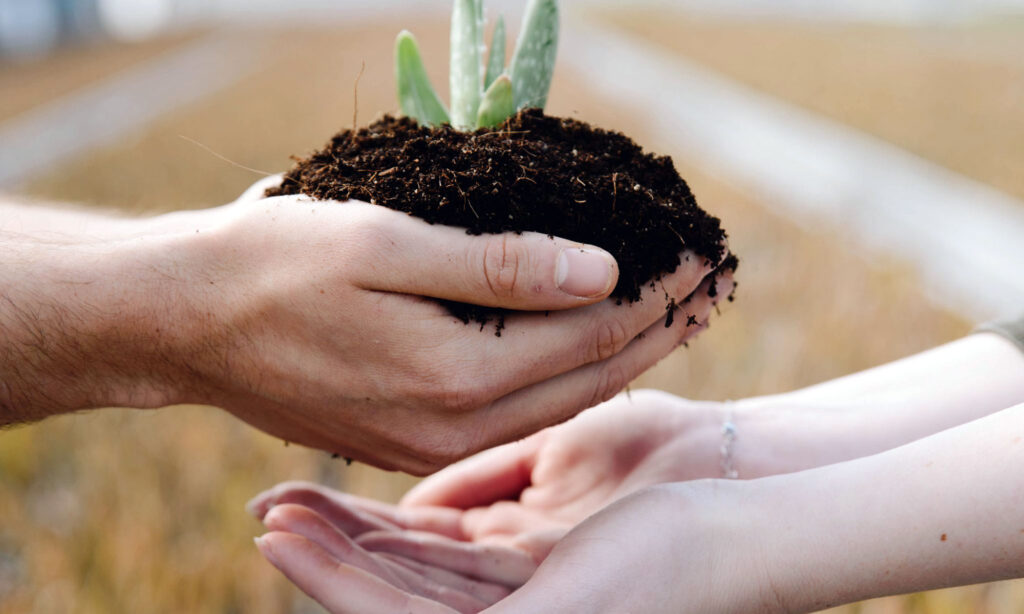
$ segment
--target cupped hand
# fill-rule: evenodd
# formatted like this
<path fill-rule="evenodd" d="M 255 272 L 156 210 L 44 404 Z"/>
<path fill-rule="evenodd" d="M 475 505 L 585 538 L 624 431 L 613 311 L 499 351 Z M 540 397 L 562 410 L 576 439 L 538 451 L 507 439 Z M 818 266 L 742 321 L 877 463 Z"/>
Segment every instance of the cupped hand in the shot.
<path fill-rule="evenodd" d="M 616 502 L 579 524 L 557 544 L 526 585 L 485 612 L 492 614 L 535 612 L 556 612 L 598 614 L 620 614 L 627 611 L 648 614 L 710 613 L 723 614 L 772 613 L 788 611 L 766 578 L 757 503 L 747 492 L 752 482 L 708 480 L 698 482 L 665 484 L 641 490 Z"/>
<path fill-rule="evenodd" d="M 271 509 L 262 520 L 270 532 L 255 541 L 265 557 L 305 592 L 334 614 L 362 614 L 403 612 L 415 614 L 477 613 L 505 597 L 527 580 L 536 568 L 536 562 L 522 551 L 497 547 L 481 547 L 472 553 L 446 551 L 443 539 L 428 536 L 409 557 L 383 548 L 376 551 L 365 548 L 359 541 L 374 536 L 373 530 L 351 519 L 339 525 L 336 517 L 329 521 L 310 508 L 292 504 L 282 504 Z"/>
<path fill-rule="evenodd" d="M 486 561 L 493 568 L 522 556 L 513 549 L 495 547 L 474 553 L 447 551 L 443 537 L 425 540 L 409 532 L 399 532 L 394 541 L 406 540 L 406 546 L 380 548 L 381 541 L 372 531 L 352 540 L 322 519 L 319 530 L 305 517 L 316 514 L 297 505 L 274 507 L 265 518 L 272 531 L 257 541 L 261 552 L 296 585 L 334 614 L 408 612 L 412 614 L 445 614 L 484 611 L 493 614 L 531 612 L 644 613 L 785 611 L 766 583 L 756 537 L 757 523 L 739 482 L 704 481 L 686 484 L 668 484 L 644 489 L 625 497 L 582 522 L 564 537 L 527 581 L 505 598 L 501 591 L 517 587 L 483 580 Z M 414 579 L 401 577 L 382 560 L 410 570 L 414 566 L 418 573 Z M 441 578 L 445 591 L 422 586 L 425 577 Z M 481 585 L 489 586 L 485 596 L 479 591 Z"/>
<path fill-rule="evenodd" d="M 259 519 L 277 504 L 294 503 L 315 508 L 327 518 L 340 519 L 338 525 L 348 532 L 408 530 L 435 533 L 464 543 L 468 551 L 477 543 L 510 545 L 525 550 L 541 559 L 562 534 L 580 521 L 618 499 L 655 484 L 720 476 L 720 430 L 726 409 L 721 403 L 688 401 L 660 391 L 637 390 L 590 409 L 563 424 L 547 429 L 521 441 L 495 448 L 451 466 L 423 481 L 405 496 L 400 507 L 356 497 L 306 482 L 285 482 L 255 497 L 248 508 Z M 360 518 L 357 531 L 350 519 Z"/>
<path fill-rule="evenodd" d="M 406 214 L 364 203 L 317 202 L 301 197 L 258 198 L 266 184 L 257 186 L 236 204 L 196 214 L 185 222 L 199 220 L 191 250 L 179 257 L 178 269 L 188 278 L 171 304 L 187 303 L 189 310 L 176 329 L 183 374 L 175 401 L 216 404 L 270 434 L 384 467 L 423 475 L 487 447 L 525 436 L 606 399 L 701 329 L 714 303 L 732 290 L 729 277 L 708 278 L 716 264 L 684 252 L 681 266 L 633 305 L 604 300 L 618 279 L 614 260 L 601 249 L 534 233 L 470 236 L 460 229 L 430 225 Z M 456 320 L 434 298 L 510 309 L 502 335 Z M 673 327 L 665 327 L 666 294 L 681 304 Z"/>
<path fill-rule="evenodd" d="M 568 422 L 540 432 L 524 440 L 484 452 L 449 467 L 419 483 L 402 500 L 402 513 L 406 523 L 439 507 L 462 510 L 461 527 L 466 539 L 475 540 L 496 535 L 513 535 L 543 527 L 570 527 L 616 500 L 650 485 L 720 476 L 719 459 L 720 429 L 727 410 L 722 403 L 689 401 L 658 390 L 636 390 L 583 412 Z"/>

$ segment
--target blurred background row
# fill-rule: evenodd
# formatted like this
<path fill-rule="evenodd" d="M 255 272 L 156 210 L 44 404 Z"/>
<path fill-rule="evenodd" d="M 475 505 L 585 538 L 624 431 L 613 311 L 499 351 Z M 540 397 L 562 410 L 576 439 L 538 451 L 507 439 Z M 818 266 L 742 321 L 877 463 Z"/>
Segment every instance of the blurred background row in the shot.
<path fill-rule="evenodd" d="M 86 42 L 106 37 L 126 41 L 139 41 L 171 30 L 240 19 L 265 18 L 284 14 L 308 16 L 313 13 L 345 14 L 361 8 L 390 4 L 396 11 L 434 4 L 428 0 L 298 0 L 285 4 L 271 0 L 0 0 L 0 53 L 13 57 L 37 57 L 60 45 Z M 807 0 L 701 0 L 622 1 L 600 0 L 589 5 L 662 5 L 697 12 L 768 18 L 837 19 L 921 23 L 952 23 L 966 20 L 995 19 L 1021 14 L 1024 10 L 1024 0 L 846 0 L 824 3 Z"/>

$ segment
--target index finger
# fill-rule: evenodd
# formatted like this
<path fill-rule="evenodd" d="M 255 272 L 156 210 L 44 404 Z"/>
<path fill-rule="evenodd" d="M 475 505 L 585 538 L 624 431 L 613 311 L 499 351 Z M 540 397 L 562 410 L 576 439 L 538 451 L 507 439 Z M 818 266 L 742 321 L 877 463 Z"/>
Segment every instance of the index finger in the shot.
<path fill-rule="evenodd" d="M 271 532 L 257 539 L 257 546 L 265 557 L 304 592 L 333 614 L 392 614 L 396 612 L 411 614 L 458 614 L 457 611 L 439 603 L 402 591 L 379 577 L 365 571 L 338 561 L 319 545 L 301 536 L 284 532 Z"/>

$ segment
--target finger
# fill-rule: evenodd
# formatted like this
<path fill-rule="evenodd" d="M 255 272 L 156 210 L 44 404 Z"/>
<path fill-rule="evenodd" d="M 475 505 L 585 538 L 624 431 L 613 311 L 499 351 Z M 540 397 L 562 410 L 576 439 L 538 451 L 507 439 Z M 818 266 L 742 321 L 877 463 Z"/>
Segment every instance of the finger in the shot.
<path fill-rule="evenodd" d="M 480 506 L 485 506 L 500 500 L 514 498 L 531 483 L 531 476 L 536 455 L 542 443 L 544 434 L 540 433 L 527 439 L 491 449 L 448 467 L 422 481 L 414 487 L 402 498 L 400 506 L 407 508 L 425 506 L 443 506 L 464 509 Z"/>
<path fill-rule="evenodd" d="M 546 559 L 553 549 L 569 531 L 572 527 L 564 526 L 556 528 L 544 529 L 522 534 L 514 538 L 508 546 L 523 550 L 531 555 L 537 561 L 542 561 Z"/>
<path fill-rule="evenodd" d="M 249 513 L 261 521 L 274 505 L 294 503 L 315 509 L 351 537 L 370 530 L 387 530 L 408 529 L 438 533 L 454 539 L 466 539 L 462 527 L 462 511 L 453 508 L 437 506 L 405 510 L 382 502 L 332 490 L 310 482 L 293 481 L 280 484 L 254 497 L 246 506 Z"/>
<path fill-rule="evenodd" d="M 435 533 L 458 540 L 465 540 L 466 536 L 462 526 L 462 511 L 451 507 L 435 506 L 425 506 L 407 509 L 373 500 L 342 493 L 343 503 L 362 514 L 377 517 L 385 522 L 404 529 Z"/>
<path fill-rule="evenodd" d="M 377 553 L 381 557 L 387 559 L 396 565 L 424 577 L 474 596 L 488 604 L 492 604 L 507 596 L 511 592 L 508 587 L 498 584 L 474 579 L 448 570 L 389 553 Z M 507 546 L 507 544 L 495 544 Z"/>
<path fill-rule="evenodd" d="M 277 499 L 280 494 L 284 492 L 295 488 L 316 487 L 317 485 L 309 482 L 297 481 L 289 481 L 280 483 L 259 493 L 248 501 L 245 506 L 246 511 L 255 518 L 262 522 L 267 512 L 277 503 Z"/>
<path fill-rule="evenodd" d="M 410 591 L 423 597 L 440 602 L 460 612 L 476 613 L 491 605 L 498 600 L 486 601 L 481 599 L 450 584 L 440 582 L 435 579 L 398 562 L 402 558 L 383 554 L 376 554 L 396 576 L 400 576 L 408 586 Z M 447 572 L 451 577 L 462 578 L 457 574 Z M 423 565 L 423 569 L 434 569 L 427 566 Z M 511 591 L 505 590 L 506 595 Z"/>
<path fill-rule="evenodd" d="M 270 531 L 282 531 L 300 535 L 319 545 L 339 561 L 378 576 L 400 589 L 438 601 L 460 612 L 477 612 L 489 605 L 478 598 L 462 592 L 458 588 L 438 583 L 435 579 L 413 573 L 407 569 L 370 554 L 312 510 L 298 505 L 284 504 L 272 508 L 263 520 Z"/>
<path fill-rule="evenodd" d="M 553 424 L 562 422 L 583 410 L 610 399 L 636 377 L 705 328 L 710 311 L 719 300 L 730 295 L 733 285 L 730 275 L 726 274 L 719 277 L 705 280 L 697 290 L 691 300 L 685 301 L 673 315 L 680 325 L 667 327 L 667 316 L 663 317 L 627 345 L 624 350 L 608 360 L 583 366 L 562 375 L 525 388 L 499 400 L 472 416 L 480 442 L 499 442 L 519 439 Z M 708 291 L 713 285 L 717 290 L 715 299 L 709 296 Z"/>
<path fill-rule="evenodd" d="M 568 523 L 553 518 L 551 513 L 541 510 L 526 507 L 517 501 L 501 501 L 485 507 L 474 508 L 464 512 L 463 528 L 470 541 L 478 541 L 486 537 L 517 535 L 544 529 L 565 527 Z"/>
<path fill-rule="evenodd" d="M 456 325 L 431 356 L 449 357 L 424 364 L 423 371 L 457 392 L 464 406 L 479 407 L 522 388 L 568 372 L 583 365 L 609 359 L 623 349 L 631 340 L 665 315 L 670 300 L 680 303 L 697 288 L 715 265 L 694 254 L 683 252 L 681 264 L 675 272 L 644 288 L 639 302 L 620 305 L 610 299 L 577 310 L 535 314 L 518 313 L 507 316 L 501 337 L 481 335 L 477 327 Z M 436 339 L 437 318 L 412 321 L 395 317 L 397 327 L 412 339 Z M 386 314 L 409 313 L 408 296 L 386 295 L 380 304 Z"/>
<path fill-rule="evenodd" d="M 279 186 L 282 182 L 283 178 L 283 174 L 274 174 L 259 180 L 246 189 L 236 200 L 236 202 L 250 202 L 262 199 L 267 189 Z"/>
<path fill-rule="evenodd" d="M 296 504 L 312 509 L 338 529 L 350 536 L 354 537 L 368 531 L 389 530 L 399 530 L 399 527 L 377 516 L 361 511 L 353 506 L 345 504 L 345 495 L 314 483 L 296 481 L 283 483 L 254 497 L 247 505 L 250 512 L 259 519 L 263 520 L 265 515 L 275 506 L 285 504 Z"/>
<path fill-rule="evenodd" d="M 303 591 L 333 614 L 392 614 L 396 612 L 411 614 L 460 614 L 446 606 L 405 592 L 376 576 L 365 571 L 337 561 L 322 547 L 299 535 L 281 532 L 271 532 L 255 540 L 263 556 Z"/>
<path fill-rule="evenodd" d="M 733 287 L 730 272 L 706 279 L 693 290 L 689 288 L 677 295 L 693 297 L 671 303 L 672 311 L 661 301 L 661 317 L 630 341 L 625 350 L 608 359 L 568 370 L 560 374 L 546 365 L 540 370 L 533 360 L 521 360 L 526 366 L 503 368 L 498 359 L 482 358 L 470 350 L 485 345 L 479 342 L 461 350 L 444 348 L 434 353 L 446 356 L 462 355 L 464 362 L 455 363 L 440 361 L 423 365 L 426 380 L 442 382 L 428 389 L 436 391 L 424 399 L 442 398 L 447 400 L 449 411 L 458 415 L 457 435 L 458 453 L 439 465 L 446 465 L 492 446 L 524 438 L 546 427 L 566 420 L 581 411 L 611 398 L 634 378 L 704 329 L 711 310 L 718 301 L 731 295 Z M 385 440 L 381 445 L 400 455 L 404 450 Z M 476 360 L 488 366 L 488 370 L 477 374 Z M 424 474 L 439 469 L 438 464 L 428 465 Z M 511 390 L 503 396 L 493 393 L 494 389 Z M 513 351 L 507 347 L 498 349 L 499 356 Z M 528 357 L 532 352 L 525 348 L 519 355 Z M 666 311 L 677 324 L 670 326 Z M 708 295 L 712 287 L 716 288 L 715 297 Z M 503 371 L 522 374 L 511 376 Z M 601 307 L 591 306 L 578 311 Z"/>
<path fill-rule="evenodd" d="M 393 572 L 390 566 L 380 563 L 376 558 L 359 546 L 348 536 L 342 533 L 311 509 L 293 504 L 277 505 L 269 511 L 263 520 L 268 530 L 292 533 L 302 536 L 324 548 L 329 554 L 339 561 L 381 577 L 401 589 L 410 590 L 403 580 Z"/>
<path fill-rule="evenodd" d="M 617 264 L 612 256 L 598 247 L 532 232 L 470 236 L 463 229 L 431 224 L 405 214 L 378 207 L 368 218 L 368 222 L 380 235 L 369 239 L 365 250 L 358 251 L 367 260 L 366 265 L 353 267 L 357 275 L 354 282 L 366 289 L 425 296 L 479 305 L 519 310 L 556 310 L 576 307 L 600 301 L 612 291 L 618 278 Z"/>
<path fill-rule="evenodd" d="M 558 543 L 573 528 L 567 525 L 554 528 L 535 530 L 513 535 L 494 535 L 481 538 L 481 543 L 522 550 L 531 555 L 533 559 L 539 562 L 543 562 Z"/>
<path fill-rule="evenodd" d="M 429 533 L 406 531 L 401 533 L 387 532 L 372 532 L 361 535 L 356 541 L 361 547 L 374 552 L 387 552 L 468 575 L 485 581 L 492 582 L 515 588 L 525 583 L 538 565 L 527 553 L 508 548 L 453 540 Z"/>
<path fill-rule="evenodd" d="M 539 369 L 536 360 L 521 360 L 535 352 L 529 348 L 518 349 L 519 364 L 501 365 L 507 354 L 518 354 L 510 345 L 501 346 L 503 339 L 491 337 L 493 345 L 486 345 L 479 339 L 462 347 L 442 347 L 431 355 L 461 356 L 458 362 L 439 360 L 422 363 L 422 379 L 438 383 L 426 388 L 425 400 L 444 399 L 448 409 L 460 422 L 449 436 L 457 437 L 458 453 L 440 463 L 426 465 L 426 473 L 495 445 L 523 438 L 551 425 L 565 421 L 580 411 L 609 399 L 634 378 L 705 328 L 708 315 L 717 301 L 732 295 L 731 273 L 684 285 L 678 296 L 694 296 L 671 303 L 674 310 L 669 312 L 663 296 L 657 311 L 662 316 L 632 339 L 625 350 L 605 360 L 559 371 L 546 365 Z M 380 445 L 400 455 L 405 451 L 392 442 L 383 441 Z M 494 357 L 479 352 L 480 347 L 494 351 Z M 529 334 L 542 330 L 543 323 L 539 321 Z M 670 327 L 666 312 L 679 323 Z M 410 395 L 423 394 L 424 390 L 407 389 Z M 708 290 L 716 287 L 715 298 L 709 297 Z M 578 310 L 583 311 L 603 307 L 598 305 Z M 697 272 L 707 270 L 702 261 Z M 509 390 L 507 394 L 496 394 L 495 390 Z M 622 310 L 641 309 L 637 304 Z M 531 316 L 543 320 L 544 315 Z"/>

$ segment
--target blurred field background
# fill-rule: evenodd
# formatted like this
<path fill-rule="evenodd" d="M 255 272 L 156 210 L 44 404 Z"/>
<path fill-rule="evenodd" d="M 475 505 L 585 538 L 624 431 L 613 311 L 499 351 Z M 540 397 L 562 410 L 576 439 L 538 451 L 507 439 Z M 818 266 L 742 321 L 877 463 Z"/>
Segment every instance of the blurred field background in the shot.
<path fill-rule="evenodd" d="M 250 540 L 261 528 L 242 508 L 249 496 L 284 479 L 310 479 L 369 496 L 395 500 L 414 479 L 338 461 L 267 437 L 211 408 L 181 407 L 152 412 L 105 410 L 0 432 L 0 613 L 300 613 L 320 611 L 259 557 Z M 359 123 L 394 109 L 390 46 L 400 28 L 412 27 L 426 51 L 433 82 L 446 85 L 447 23 L 443 17 L 369 18 L 361 16 L 313 25 L 299 20 L 242 27 L 198 25 L 165 31 L 152 27 L 146 40 L 79 39 L 54 49 L 28 46 L 0 61 L 0 127 L 27 110 L 212 35 L 245 46 L 256 69 L 225 89 L 165 115 L 138 131 L 46 171 L 18 188 L 28 195 L 141 213 L 210 206 L 230 201 L 257 177 L 180 138 L 185 136 L 244 166 L 271 171 L 284 170 L 291 155 L 307 152 L 353 121 L 353 85 L 364 61 L 367 69 L 359 84 Z M 856 24 L 781 16 L 769 19 L 603 7 L 591 15 L 769 93 L 862 129 L 966 175 L 1024 198 L 1024 21 L 1004 19 L 935 24 Z M 693 398 L 735 398 L 796 388 L 881 363 L 957 338 L 975 324 L 928 301 L 908 264 L 862 248 L 835 228 L 799 225 L 781 216 L 762 200 L 697 167 L 679 166 L 703 206 L 722 218 L 742 263 L 738 298 L 700 339 L 670 357 L 634 385 L 656 387 Z M 1017 581 L 877 600 L 834 609 L 832 613 L 1024 613 L 1024 583 Z M 557 76 L 548 111 L 623 131 L 659 153 L 681 155 L 684 147 L 648 130 L 568 70 Z"/>

